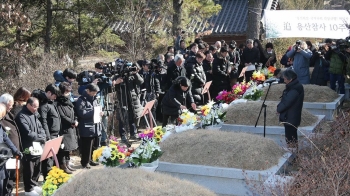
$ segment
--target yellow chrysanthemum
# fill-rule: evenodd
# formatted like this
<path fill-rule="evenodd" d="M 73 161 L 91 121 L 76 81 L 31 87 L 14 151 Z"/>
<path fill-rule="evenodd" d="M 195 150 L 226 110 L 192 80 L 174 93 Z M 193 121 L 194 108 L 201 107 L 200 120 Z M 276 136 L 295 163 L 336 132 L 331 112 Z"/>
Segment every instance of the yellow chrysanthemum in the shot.
<path fill-rule="evenodd" d="M 157 130 L 155 133 L 156 136 L 162 136 L 164 134 L 162 130 Z"/>
<path fill-rule="evenodd" d="M 63 182 L 66 183 L 69 179 L 69 177 L 67 177 L 63 179 Z"/>
<path fill-rule="evenodd" d="M 62 181 L 63 183 L 62 178 L 58 178 L 57 182 L 58 181 L 60 183 L 62 183 Z"/>
<path fill-rule="evenodd" d="M 53 180 L 52 183 L 55 185 L 57 185 L 58 181 L 57 183 L 57 180 Z"/>

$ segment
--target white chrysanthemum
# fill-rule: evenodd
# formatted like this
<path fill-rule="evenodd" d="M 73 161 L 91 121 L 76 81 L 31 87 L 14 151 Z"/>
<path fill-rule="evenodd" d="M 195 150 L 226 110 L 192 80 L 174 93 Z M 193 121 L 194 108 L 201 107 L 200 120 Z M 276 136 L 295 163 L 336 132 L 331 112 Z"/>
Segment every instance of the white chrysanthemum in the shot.
<path fill-rule="evenodd" d="M 103 157 L 105 157 L 107 159 L 111 157 L 111 150 L 112 152 L 111 148 L 108 147 L 104 148 L 104 149 L 102 153 Z"/>

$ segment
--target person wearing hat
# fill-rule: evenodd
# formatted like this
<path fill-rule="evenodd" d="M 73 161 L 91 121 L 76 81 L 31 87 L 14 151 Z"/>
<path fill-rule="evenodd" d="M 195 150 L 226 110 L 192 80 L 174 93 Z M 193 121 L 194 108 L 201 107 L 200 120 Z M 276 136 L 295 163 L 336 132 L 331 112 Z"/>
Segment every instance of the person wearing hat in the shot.
<path fill-rule="evenodd" d="M 212 86 L 211 91 L 210 93 L 212 98 L 216 97 L 220 91 L 226 90 L 230 90 L 229 81 L 229 75 L 231 71 L 229 68 L 229 62 L 227 59 L 228 53 L 228 49 L 227 51 L 226 47 L 222 47 L 217 58 L 214 58 L 212 70 L 213 77 L 212 80 Z"/>

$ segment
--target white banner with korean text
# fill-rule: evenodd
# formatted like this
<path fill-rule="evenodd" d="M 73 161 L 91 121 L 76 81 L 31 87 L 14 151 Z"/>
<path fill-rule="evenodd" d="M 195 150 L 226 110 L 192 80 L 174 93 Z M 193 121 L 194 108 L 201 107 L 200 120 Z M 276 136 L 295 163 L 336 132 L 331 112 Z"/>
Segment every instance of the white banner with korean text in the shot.
<path fill-rule="evenodd" d="M 266 38 L 274 38 L 297 37 L 329 38 L 338 39 L 343 39 L 349 35 L 349 31 L 346 26 L 346 24 L 350 24 L 350 17 L 349 13 L 345 10 L 264 10 L 264 15 L 262 19 L 262 22 L 266 31 Z"/>

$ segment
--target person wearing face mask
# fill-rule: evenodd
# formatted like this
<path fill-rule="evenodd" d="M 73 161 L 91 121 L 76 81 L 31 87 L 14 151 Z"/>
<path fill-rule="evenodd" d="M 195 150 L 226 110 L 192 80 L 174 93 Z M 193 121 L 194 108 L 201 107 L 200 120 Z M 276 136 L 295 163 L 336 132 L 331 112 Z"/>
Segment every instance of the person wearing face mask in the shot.
<path fill-rule="evenodd" d="M 304 90 L 303 86 L 299 81 L 295 72 L 291 69 L 286 69 L 282 74 L 283 79 L 286 84 L 286 88 L 283 92 L 282 97 L 280 102 L 277 106 L 277 113 L 279 113 L 279 121 L 284 122 L 285 132 L 285 138 L 289 149 L 290 148 L 298 148 L 298 143 L 297 128 L 300 124 L 301 120 L 301 114 L 303 105 L 304 95 Z"/>
<path fill-rule="evenodd" d="M 203 105 L 204 103 L 204 98 L 202 94 L 202 91 L 204 86 L 206 82 L 206 76 L 203 68 L 202 63 L 205 58 L 205 56 L 202 52 L 198 52 L 195 56 L 195 58 L 192 58 L 188 59 L 185 66 L 186 70 L 186 77 L 191 80 L 192 86 L 191 90 L 195 103 L 198 105 Z"/>
<path fill-rule="evenodd" d="M 298 77 L 299 82 L 302 84 L 310 84 L 310 76 L 309 67 L 310 63 L 309 62 L 312 56 L 312 52 L 307 48 L 307 45 L 305 41 L 298 40 L 296 43 L 288 53 L 287 51 L 287 56 L 288 58 L 292 58 L 294 59 L 293 64 L 293 68 Z"/>
<path fill-rule="evenodd" d="M 45 131 L 46 135 L 46 139 L 47 141 L 58 137 L 59 132 L 61 128 L 61 121 L 60 116 L 57 109 L 56 103 L 54 102 L 56 98 L 59 93 L 59 88 L 53 84 L 49 84 L 45 89 L 45 92 L 38 90 L 36 90 L 32 92 L 32 96 L 38 98 L 40 106 L 39 107 L 38 112 L 40 115 L 39 119 Z M 53 158 L 49 158 L 42 161 L 42 173 L 45 180 L 48 173 L 53 165 Z"/>
<path fill-rule="evenodd" d="M 98 116 L 99 113 L 102 118 L 103 113 L 98 102 L 96 98 L 96 94 L 100 91 L 99 87 L 95 83 L 91 83 L 86 86 L 85 91 L 78 99 L 76 103 L 77 110 L 77 115 L 79 122 L 78 126 L 80 139 L 81 162 L 82 168 L 90 169 L 90 166 L 95 166 L 99 163 L 92 161 L 92 152 L 99 147 L 99 136 L 101 135 L 101 131 L 102 127 L 100 122 L 95 121 L 94 117 Z"/>
<path fill-rule="evenodd" d="M 58 96 L 56 100 L 57 102 L 57 107 L 59 114 L 61 118 L 61 129 L 58 135 L 63 136 L 62 144 L 64 145 L 59 149 L 57 156 L 61 169 L 66 173 L 70 174 L 76 170 L 69 165 L 70 155 L 70 151 L 77 150 L 78 146 L 76 131 L 76 127 L 78 126 L 77 116 L 75 115 L 73 103 L 69 100 L 69 95 L 71 91 L 71 85 L 67 82 L 62 82 L 59 86 L 60 92 L 60 96 Z"/>
<path fill-rule="evenodd" d="M 6 106 L 6 114 L 4 118 L 0 121 L 0 123 L 3 128 L 7 133 L 8 137 L 18 150 L 23 151 L 22 147 L 21 146 L 21 142 L 19 130 L 15 121 L 15 118 L 11 111 L 12 108 L 14 103 L 14 99 L 11 94 L 6 93 L 0 96 L 0 103 L 5 104 Z M 9 176 L 3 183 L 3 195 L 9 195 L 11 194 L 16 181 L 16 174 L 15 170 L 7 170 L 8 172 L 8 176 Z"/>
<path fill-rule="evenodd" d="M 44 146 L 46 139 L 46 135 L 41 123 L 39 120 L 39 115 L 37 111 L 39 107 L 39 100 L 34 97 L 30 97 L 27 101 L 25 106 L 23 106 L 22 110 L 16 115 L 15 121 L 17 125 L 20 133 L 22 144 L 23 149 L 28 149 L 33 146 L 33 142 L 39 142 Z M 25 195 L 29 195 L 38 196 L 42 193 L 42 189 L 38 185 L 38 181 L 41 171 L 41 167 L 40 156 L 36 155 L 32 155 L 30 154 L 25 154 L 22 160 L 23 176 Z"/>

